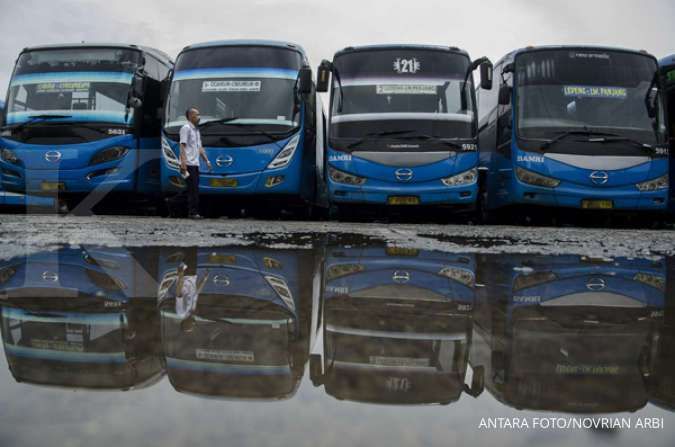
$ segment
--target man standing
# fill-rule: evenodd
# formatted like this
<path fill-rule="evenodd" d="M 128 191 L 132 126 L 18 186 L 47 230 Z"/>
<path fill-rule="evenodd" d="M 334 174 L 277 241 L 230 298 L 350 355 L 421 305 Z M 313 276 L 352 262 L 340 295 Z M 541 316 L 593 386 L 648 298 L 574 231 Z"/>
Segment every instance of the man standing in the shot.
<path fill-rule="evenodd" d="M 200 132 L 198 126 L 200 119 L 200 114 L 198 109 L 192 107 L 185 111 L 188 123 L 183 126 L 180 131 L 180 153 L 181 173 L 184 178 L 186 178 L 188 198 L 188 217 L 198 219 L 202 217 L 199 214 L 199 159 L 200 155 L 204 160 L 210 172 L 212 170 L 212 166 L 208 158 L 202 145 Z"/>

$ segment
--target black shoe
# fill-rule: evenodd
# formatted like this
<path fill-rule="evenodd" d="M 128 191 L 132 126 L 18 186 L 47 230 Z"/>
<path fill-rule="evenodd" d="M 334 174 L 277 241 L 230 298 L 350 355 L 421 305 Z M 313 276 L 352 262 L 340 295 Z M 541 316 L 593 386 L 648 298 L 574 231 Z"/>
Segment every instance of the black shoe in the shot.
<path fill-rule="evenodd" d="M 189 219 L 195 219 L 197 220 L 202 219 L 202 216 L 198 214 L 191 214 L 190 216 L 189 214 Z"/>

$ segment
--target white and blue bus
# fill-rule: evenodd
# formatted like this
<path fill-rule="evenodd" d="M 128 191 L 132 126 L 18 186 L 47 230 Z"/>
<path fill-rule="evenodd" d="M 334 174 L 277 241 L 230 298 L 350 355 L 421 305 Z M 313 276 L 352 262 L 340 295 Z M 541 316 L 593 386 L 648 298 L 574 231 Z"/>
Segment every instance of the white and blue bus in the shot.
<path fill-rule="evenodd" d="M 161 82 L 168 74 L 173 64 L 170 58 L 158 50 L 134 45 L 112 44 L 83 44 L 37 46 L 23 49 L 19 55 L 10 81 L 0 140 L 1 158 L 0 162 L 2 186 L 5 190 L 25 194 L 58 196 L 71 206 L 87 195 L 102 197 L 110 193 L 125 193 L 132 197 L 159 196 L 159 178 Z"/>
<path fill-rule="evenodd" d="M 249 206 L 253 196 L 267 206 L 284 204 L 303 206 L 314 202 L 318 182 L 316 158 L 323 153 L 322 139 L 317 137 L 317 116 L 321 121 L 323 113 L 317 99 L 306 54 L 300 46 L 291 43 L 259 40 L 228 40 L 189 45 L 178 55 L 168 95 L 162 139 L 162 190 L 167 195 L 184 191 L 186 184 L 179 170 L 179 130 L 186 122 L 185 111 L 194 106 L 202 113 L 200 127 L 203 145 L 213 166 L 213 172 L 207 172 L 204 165 L 200 179 L 200 193 L 212 203 L 232 204 L 238 197 Z M 318 131 L 324 126 L 319 122 Z"/>
<path fill-rule="evenodd" d="M 486 218 L 494 211 L 508 206 L 519 205 L 530 211 L 543 207 L 573 209 L 639 211 L 641 215 L 650 212 L 665 212 L 668 200 L 668 165 L 667 128 L 663 115 L 657 60 L 647 52 L 598 47 L 553 46 L 549 47 L 528 47 L 511 52 L 494 65 L 498 88 L 478 91 L 481 165 L 483 170 L 480 204 Z"/>
<path fill-rule="evenodd" d="M 327 91 L 332 73 L 326 166 L 329 199 L 335 210 L 361 205 L 441 205 L 463 208 L 473 208 L 477 194 L 478 161 L 475 95 L 472 72 L 480 66 L 485 89 L 491 88 L 491 63 L 485 57 L 472 62 L 466 52 L 455 47 L 412 45 L 375 45 L 345 48 L 334 55 L 332 62 L 324 61 L 319 68 L 317 87 L 319 91 Z"/>

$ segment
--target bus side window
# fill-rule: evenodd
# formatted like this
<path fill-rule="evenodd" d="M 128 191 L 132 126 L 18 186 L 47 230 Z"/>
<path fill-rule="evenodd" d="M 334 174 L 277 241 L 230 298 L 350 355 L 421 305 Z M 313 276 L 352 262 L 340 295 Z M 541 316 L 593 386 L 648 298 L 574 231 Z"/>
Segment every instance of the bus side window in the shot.
<path fill-rule="evenodd" d="M 510 148 L 512 136 L 512 104 L 510 103 L 507 105 L 498 105 L 497 128 L 497 150 L 505 155 L 505 156 L 510 157 L 511 153 Z M 501 85 L 505 84 L 513 88 L 513 73 L 505 73 L 503 82 L 502 79 L 501 70 L 498 75 Z"/>

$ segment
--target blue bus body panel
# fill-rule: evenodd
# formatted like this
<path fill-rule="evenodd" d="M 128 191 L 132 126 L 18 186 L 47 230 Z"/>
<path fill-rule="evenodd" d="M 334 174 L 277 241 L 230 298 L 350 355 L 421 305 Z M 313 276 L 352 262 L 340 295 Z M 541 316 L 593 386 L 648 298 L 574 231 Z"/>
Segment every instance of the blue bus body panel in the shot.
<path fill-rule="evenodd" d="M 235 194 L 239 195 L 252 194 L 287 194 L 298 195 L 307 185 L 301 185 L 301 174 L 303 170 L 304 129 L 302 126 L 297 133 L 280 141 L 245 147 L 205 147 L 207 155 L 212 164 L 213 171 L 209 173 L 203 160 L 200 159 L 200 194 Z M 299 143 L 293 158 L 287 166 L 275 169 L 267 169 L 268 165 L 278 154 L 296 135 L 299 135 Z M 179 170 L 169 164 L 165 156 L 162 156 L 161 171 L 163 192 L 178 192 L 182 190 L 171 182 L 170 177 L 180 177 Z M 225 178 L 237 180 L 237 187 L 217 187 L 212 185 L 212 181 Z M 267 178 L 273 176 L 284 176 L 284 181 L 276 186 L 270 187 L 265 186 Z M 177 159 L 179 155 L 179 143 L 166 139 Z M 229 166 L 218 166 L 218 159 L 233 160 Z"/>
<path fill-rule="evenodd" d="M 613 296 L 626 298 L 625 302 L 637 307 L 658 310 L 665 306 L 665 290 L 637 279 L 644 277 L 660 283 L 665 287 L 666 281 L 665 263 L 661 261 L 652 261 L 644 259 L 617 258 L 607 262 L 596 263 L 583 261 L 577 256 L 556 256 L 540 258 L 541 262 L 527 260 L 525 269 L 515 258 L 513 264 L 507 264 L 503 267 L 510 270 L 511 284 L 506 285 L 511 291 L 509 313 L 520 307 L 554 304 L 556 300 L 574 295 L 601 293 L 606 297 Z M 554 275 L 551 280 L 516 290 L 515 285 L 516 278 L 521 275 L 528 276 L 543 272 Z M 606 305 L 611 307 L 612 303 Z"/>
<path fill-rule="evenodd" d="M 366 178 L 366 183 L 360 186 L 338 183 L 333 180 L 328 175 L 328 188 L 331 202 L 340 203 L 370 203 L 387 204 L 388 198 L 392 196 L 418 196 L 422 205 L 429 204 L 469 205 L 475 202 L 478 188 L 477 182 L 472 184 L 450 187 L 444 185 L 440 179 L 452 176 L 476 167 L 478 163 L 478 153 L 459 153 L 444 160 L 426 165 L 410 168 L 413 172 L 413 180 L 405 182 L 397 181 L 395 172 L 402 167 L 387 166 L 328 148 L 328 165 L 342 171 Z"/>
<path fill-rule="evenodd" d="M 349 266 L 358 266 L 353 273 L 335 278 L 326 277 L 324 299 L 329 300 L 336 297 L 354 294 L 380 286 L 400 284 L 420 289 L 426 289 L 450 301 L 473 306 L 474 291 L 472 286 L 451 279 L 440 274 L 444 269 L 453 268 L 464 272 L 467 278 L 475 278 L 475 262 L 472 256 L 445 255 L 441 253 L 423 251 L 414 256 L 400 256 L 387 254 L 384 248 L 368 248 L 366 249 L 336 249 L 329 253 L 326 262 L 325 271 L 330 273 L 332 269 Z M 405 282 L 396 282 L 397 275 L 406 277 Z"/>
<path fill-rule="evenodd" d="M 653 159 L 629 168 L 616 170 L 604 170 L 608 175 L 608 181 L 603 185 L 593 184 L 590 177 L 592 173 L 599 170 L 579 168 L 556 160 L 545 154 L 521 151 L 514 142 L 512 146 L 512 157 L 508 158 L 501 154 L 495 153 L 482 157 L 481 164 L 489 169 L 488 188 L 489 197 L 488 206 L 493 209 L 513 204 L 520 204 L 581 209 L 583 200 L 612 200 L 614 209 L 623 210 L 638 210 L 665 211 L 668 201 L 668 189 L 641 193 L 637 188 L 636 184 L 663 176 L 668 174 L 668 159 Z M 522 183 L 516 176 L 514 170 L 516 166 L 550 177 L 560 180 L 560 184 L 555 189 Z"/>
<path fill-rule="evenodd" d="M 248 251 L 244 249 L 230 249 L 224 250 L 209 248 L 198 249 L 197 260 L 197 273 L 200 278 L 208 271 L 211 279 L 218 277 L 227 278 L 226 284 L 216 284 L 214 280 L 209 280 L 202 289 L 203 294 L 216 295 L 220 294 L 230 296 L 234 295 L 250 297 L 257 300 L 270 302 L 288 310 L 296 316 L 300 296 L 297 259 L 291 254 L 271 250 L 268 257 L 264 252 Z M 283 279 L 295 303 L 295 309 L 290 309 L 279 296 L 265 278 L 265 276 L 272 276 Z M 182 261 L 171 260 L 171 254 L 181 250 L 172 248 L 172 252 L 164 251 L 159 263 L 160 281 L 175 272 Z M 266 261 L 280 267 L 274 268 L 264 266 Z M 227 262 L 214 260 L 214 256 L 221 260 L 227 258 Z"/>
<path fill-rule="evenodd" d="M 107 300 L 125 302 L 134 297 L 135 291 L 135 264 L 126 250 L 113 248 L 105 249 L 63 248 L 58 250 L 42 252 L 1 262 L 0 268 L 10 268 L 15 272 L 2 286 L 1 291 L 11 296 L 13 292 L 19 292 L 23 289 L 40 290 L 68 289 L 81 296 L 103 297 Z M 106 278 L 114 278 L 123 286 L 113 289 L 105 287 L 112 283 Z M 101 278 L 105 283 L 97 283 L 95 278 Z"/>
<path fill-rule="evenodd" d="M 0 167 L 13 172 L 19 176 L 2 174 L 2 183 L 6 190 L 30 193 L 42 193 L 42 182 L 63 182 L 66 192 L 87 193 L 99 188 L 130 192 L 136 189 L 139 162 L 141 157 L 145 160 L 157 158 L 157 152 L 151 147 L 158 147 L 158 143 L 149 141 L 154 139 L 146 139 L 142 144 L 147 147 L 142 154 L 137 149 L 137 139 L 132 135 L 123 135 L 86 143 L 62 145 L 44 145 L 26 144 L 7 139 L 0 139 L 0 144 L 12 150 L 28 169 L 0 161 Z M 99 151 L 116 146 L 121 146 L 130 149 L 122 159 L 90 165 L 91 158 Z M 58 151 L 61 155 L 60 161 L 47 161 L 47 153 Z M 90 174 L 115 169 L 114 173 L 87 178 Z"/>
<path fill-rule="evenodd" d="M 21 194 L 13 192 L 3 191 L 0 183 L 0 207 L 34 207 L 51 209 L 55 209 L 55 199 L 51 197 L 47 197 Z"/>

